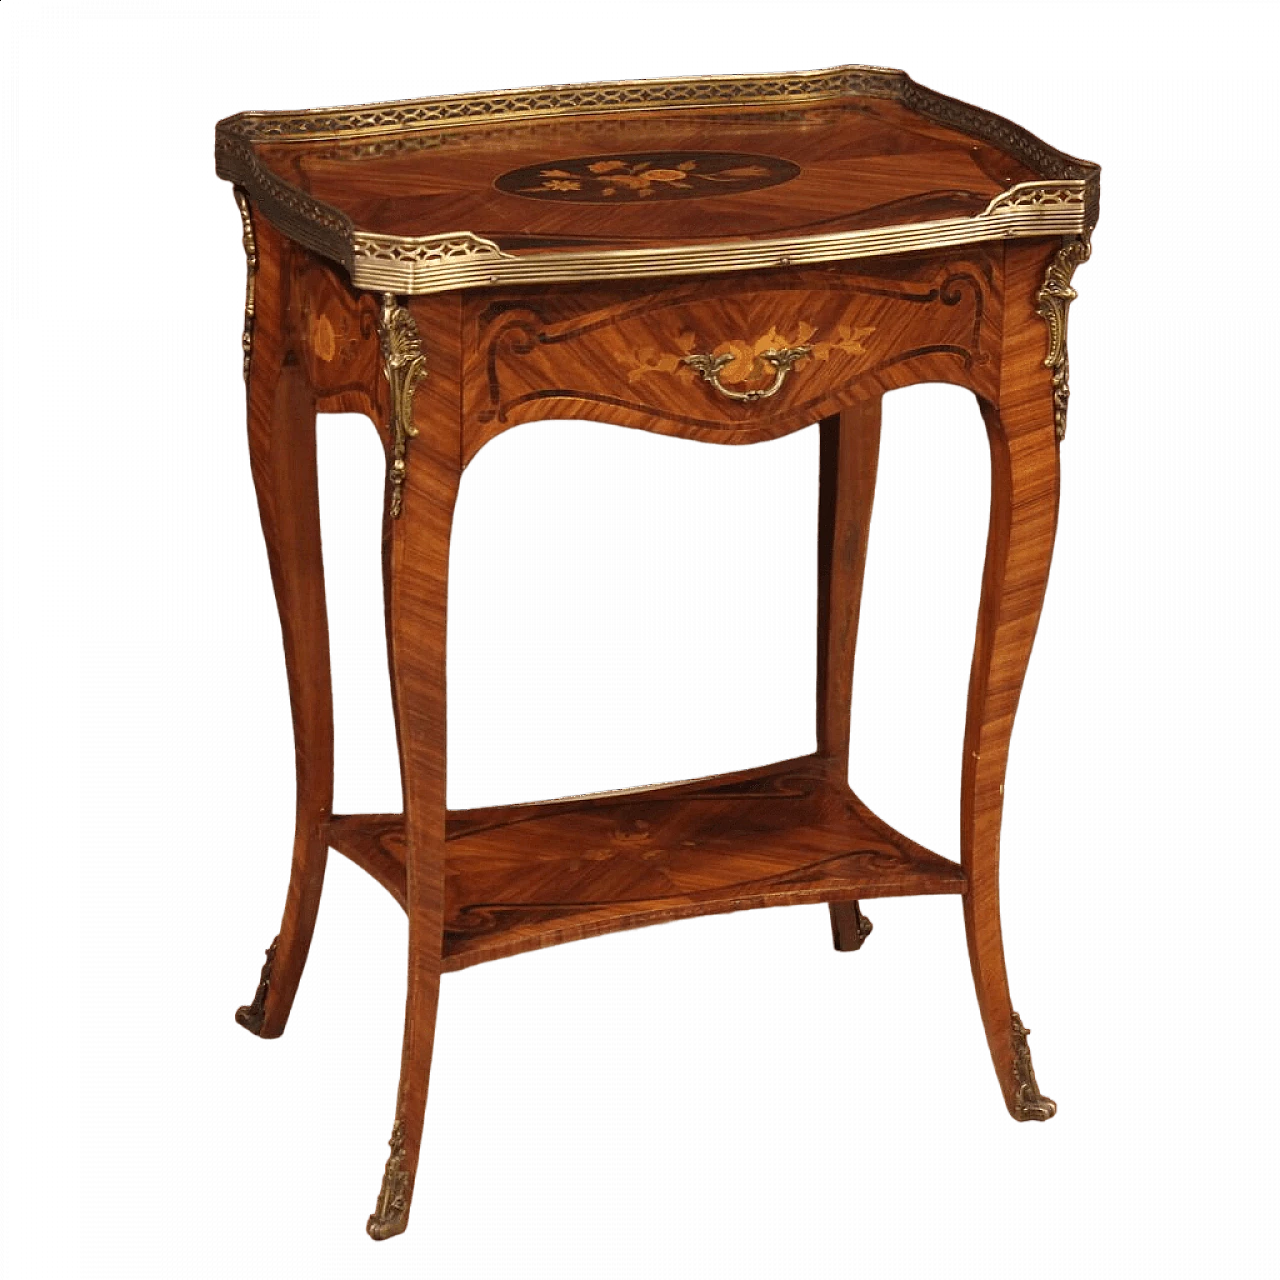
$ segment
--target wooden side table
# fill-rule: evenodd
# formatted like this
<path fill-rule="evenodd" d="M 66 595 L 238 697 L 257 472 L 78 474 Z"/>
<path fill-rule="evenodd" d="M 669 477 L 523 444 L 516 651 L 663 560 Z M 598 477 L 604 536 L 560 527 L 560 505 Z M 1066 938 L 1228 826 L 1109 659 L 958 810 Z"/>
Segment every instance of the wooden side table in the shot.
<path fill-rule="evenodd" d="M 1068 393 L 1066 314 L 1098 211 L 1099 168 L 1061 154 L 1006 120 L 920 87 L 899 71 L 846 66 L 816 73 L 601 84 L 446 97 L 330 111 L 238 114 L 217 125 L 217 172 L 235 185 L 250 270 L 243 336 L 251 460 L 283 630 L 296 742 L 298 822 L 283 922 L 240 1025 L 268 1039 L 283 1032 L 309 948 L 330 847 L 362 866 L 405 907 L 409 922 L 408 990 L 400 1085 L 384 1182 L 368 1231 L 379 1240 L 405 1230 L 418 1162 L 441 972 L 613 930 L 744 908 L 827 901 L 837 949 L 856 950 L 870 932 L 860 898 L 949 893 L 961 896 L 978 1001 L 1005 1104 L 1017 1120 L 1047 1120 L 1056 1108 L 1036 1086 L 1025 1029 L 1009 1000 L 998 904 L 999 840 L 1008 742 L 1052 559 Z M 487 442 L 518 423 L 579 417 L 728 445 L 768 440 L 820 422 L 817 749 L 812 755 L 682 784 L 459 812 L 445 808 L 446 618 L 450 524 L 462 471 Z M 992 460 L 991 517 L 963 748 L 960 864 L 920 847 L 868 811 L 847 786 L 853 657 L 885 391 L 929 380 L 973 390 L 986 425 Z M 316 472 L 315 413 L 363 412 L 375 423 L 388 457 L 383 541 L 388 647 L 404 792 L 403 815 L 333 814 L 333 725 Z"/>

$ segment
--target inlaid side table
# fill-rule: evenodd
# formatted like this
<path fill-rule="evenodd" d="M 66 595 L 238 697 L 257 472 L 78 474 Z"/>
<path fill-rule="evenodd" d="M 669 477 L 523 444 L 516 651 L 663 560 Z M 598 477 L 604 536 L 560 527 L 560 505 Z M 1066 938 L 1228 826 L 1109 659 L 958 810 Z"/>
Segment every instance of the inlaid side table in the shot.
<path fill-rule="evenodd" d="M 998 901 L 999 842 L 1008 742 L 1044 593 L 1054 539 L 1068 395 L 1066 315 L 1098 212 L 1099 168 L 1059 153 L 1009 121 L 920 87 L 899 71 L 845 66 L 815 73 L 619 83 L 465 95 L 336 110 L 234 115 L 216 127 L 217 172 L 235 185 L 250 270 L 243 337 L 251 461 L 283 630 L 296 744 L 296 839 L 283 921 L 241 1025 L 263 1038 L 283 1032 L 312 939 L 329 848 L 342 852 L 385 887 L 409 915 L 408 988 L 400 1083 L 383 1186 L 367 1230 L 378 1240 L 405 1230 L 418 1162 L 441 973 L 532 949 L 693 915 L 826 901 L 838 950 L 857 950 L 871 929 L 858 901 L 879 896 L 959 894 L 978 1002 L 1005 1103 L 1016 1120 L 1047 1120 L 1056 1108 L 1039 1090 L 1006 979 Z M 747 445 L 820 424 L 816 751 L 803 757 L 674 785 L 464 811 L 446 809 L 446 616 L 451 518 L 463 470 L 488 442 L 521 422 L 579 417 L 709 442 Z M 917 845 L 871 813 L 848 787 L 851 685 L 884 392 L 926 380 L 958 384 L 976 394 L 991 449 L 991 511 L 962 763 L 959 864 Z M 334 815 L 332 706 L 316 472 L 316 412 L 362 412 L 376 424 L 387 457 L 383 535 L 387 638 L 404 796 L 403 814 Z"/>

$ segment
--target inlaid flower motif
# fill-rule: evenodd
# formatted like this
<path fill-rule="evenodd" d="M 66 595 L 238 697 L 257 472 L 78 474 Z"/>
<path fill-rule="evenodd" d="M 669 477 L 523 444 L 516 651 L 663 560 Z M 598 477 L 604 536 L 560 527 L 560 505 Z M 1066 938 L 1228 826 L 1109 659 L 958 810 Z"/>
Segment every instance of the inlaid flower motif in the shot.
<path fill-rule="evenodd" d="M 846 322 L 839 325 L 834 338 L 828 340 L 811 342 L 812 356 L 818 360 L 827 360 L 834 352 L 841 351 L 854 356 L 866 354 L 865 340 L 876 331 L 876 326 L 857 326 Z"/>
<path fill-rule="evenodd" d="M 686 196 L 726 194 L 754 190 L 790 180 L 799 174 L 799 167 L 782 159 L 726 153 L 655 153 L 646 155 L 591 157 L 558 162 L 553 168 L 532 166 L 501 175 L 495 183 L 499 190 L 538 198 L 580 200 L 605 203 Z"/>

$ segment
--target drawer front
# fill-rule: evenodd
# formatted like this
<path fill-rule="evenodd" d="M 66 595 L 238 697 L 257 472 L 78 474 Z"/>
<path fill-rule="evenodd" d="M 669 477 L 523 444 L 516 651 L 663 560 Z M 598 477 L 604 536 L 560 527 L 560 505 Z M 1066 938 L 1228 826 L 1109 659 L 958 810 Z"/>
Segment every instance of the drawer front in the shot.
<path fill-rule="evenodd" d="M 895 263 L 891 274 L 873 275 L 866 266 L 729 275 L 648 288 L 633 282 L 587 288 L 553 287 L 531 294 L 475 296 L 464 305 L 464 348 L 468 353 L 465 455 L 469 458 L 488 439 L 518 422 L 554 417 L 584 417 L 706 439 L 759 440 L 805 424 L 855 399 L 918 380 L 958 381 L 983 393 L 995 393 L 998 313 L 994 266 L 984 251 L 961 258 Z"/>

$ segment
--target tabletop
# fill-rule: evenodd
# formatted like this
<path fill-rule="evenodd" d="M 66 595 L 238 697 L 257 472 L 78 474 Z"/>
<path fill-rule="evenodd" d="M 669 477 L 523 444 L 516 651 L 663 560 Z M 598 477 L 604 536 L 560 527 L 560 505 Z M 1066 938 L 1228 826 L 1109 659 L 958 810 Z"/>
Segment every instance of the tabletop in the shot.
<path fill-rule="evenodd" d="M 1005 119 L 924 88 L 898 70 L 843 66 L 822 72 L 627 82 L 470 94 L 331 110 L 241 113 L 218 123 L 216 164 L 285 235 L 346 267 L 355 286 L 415 295 L 483 285 L 689 274 L 814 263 L 1002 239 L 1087 233 L 1097 218 L 1098 166 L 1066 156 Z"/>

